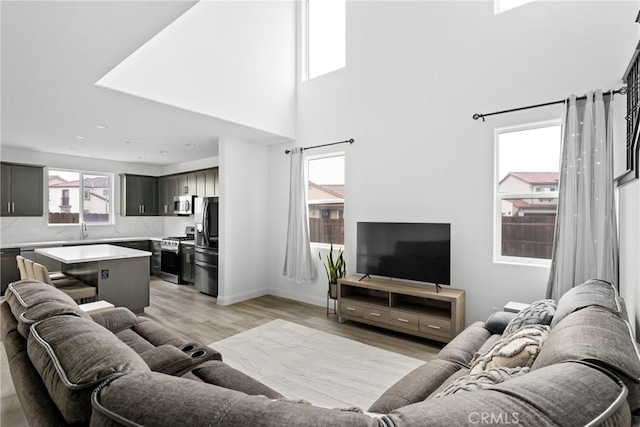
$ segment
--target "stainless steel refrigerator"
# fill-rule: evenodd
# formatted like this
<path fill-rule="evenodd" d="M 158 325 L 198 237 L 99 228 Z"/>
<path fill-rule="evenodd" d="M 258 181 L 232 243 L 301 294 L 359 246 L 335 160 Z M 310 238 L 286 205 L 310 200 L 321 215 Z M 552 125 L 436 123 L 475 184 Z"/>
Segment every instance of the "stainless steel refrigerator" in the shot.
<path fill-rule="evenodd" d="M 219 205 L 217 197 L 195 198 L 195 278 L 194 285 L 196 289 L 202 293 L 216 297 L 218 294 L 218 221 Z"/>

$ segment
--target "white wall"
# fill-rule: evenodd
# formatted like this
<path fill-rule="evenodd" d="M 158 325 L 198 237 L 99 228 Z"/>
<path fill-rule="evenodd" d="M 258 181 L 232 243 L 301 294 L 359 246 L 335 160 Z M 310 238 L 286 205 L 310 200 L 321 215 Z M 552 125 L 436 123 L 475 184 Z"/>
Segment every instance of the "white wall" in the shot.
<path fill-rule="evenodd" d="M 220 228 L 219 249 L 219 295 L 217 301 L 218 305 L 227 305 L 268 293 L 267 282 L 267 260 L 268 248 L 267 241 L 268 213 L 267 185 L 268 167 L 268 152 L 266 146 L 224 136 L 220 141 L 220 213 L 219 224 Z"/>
<path fill-rule="evenodd" d="M 494 263 L 492 258 L 493 232 L 494 128 L 560 118 L 563 113 L 562 105 L 487 118 L 486 122 L 472 120 L 472 115 L 561 99 L 573 93 L 582 94 L 592 89 L 617 87 L 635 46 L 637 3 L 631 2 L 534 2 L 494 17 L 492 2 L 351 2 L 347 5 L 347 68 L 298 85 L 297 145 L 307 146 L 353 138 L 357 141 L 346 149 L 345 233 L 348 273 L 355 273 L 356 222 L 361 221 L 451 222 L 452 226 L 452 286 L 466 290 L 466 323 L 486 319 L 494 307 L 502 307 L 508 300 L 528 302 L 544 297 L 549 268 Z M 317 283 L 306 285 L 289 284 L 282 276 L 288 201 L 288 157 L 283 154 L 286 145 L 270 147 L 269 281 L 274 293 L 324 305 L 327 283 L 320 268 Z"/>
<path fill-rule="evenodd" d="M 295 1 L 215 1 L 201 1 L 126 59 L 97 83 L 105 87 L 287 137 L 294 137 L 295 109 Z"/>
<path fill-rule="evenodd" d="M 637 337 L 640 330 L 639 322 L 640 318 L 640 206 L 640 185 L 638 181 L 634 181 L 620 188 L 619 192 L 620 266 L 620 294 L 625 300 L 631 325 Z"/>

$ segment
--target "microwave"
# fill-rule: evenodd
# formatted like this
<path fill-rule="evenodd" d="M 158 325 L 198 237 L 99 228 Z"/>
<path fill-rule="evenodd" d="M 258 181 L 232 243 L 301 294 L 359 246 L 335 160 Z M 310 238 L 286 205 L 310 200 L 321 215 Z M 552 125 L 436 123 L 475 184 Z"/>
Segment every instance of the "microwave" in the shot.
<path fill-rule="evenodd" d="M 173 203 L 173 207 L 174 205 L 173 211 L 175 215 L 190 215 L 194 213 L 193 210 L 194 200 L 195 196 L 189 195 L 183 196 L 174 196 Z"/>

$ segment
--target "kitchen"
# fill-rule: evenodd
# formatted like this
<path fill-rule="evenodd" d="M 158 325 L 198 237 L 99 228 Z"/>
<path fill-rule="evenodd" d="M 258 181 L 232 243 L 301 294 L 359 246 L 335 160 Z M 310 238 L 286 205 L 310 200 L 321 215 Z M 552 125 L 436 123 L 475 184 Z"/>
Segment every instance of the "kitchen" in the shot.
<path fill-rule="evenodd" d="M 89 179 L 95 175 L 84 174 L 82 180 L 63 182 L 66 171 L 32 165 L 2 162 L 3 197 L 0 215 L 2 222 L 2 294 L 10 282 L 19 279 L 15 258 L 18 254 L 36 261 L 35 251 L 41 248 L 95 244 L 109 244 L 151 252 L 150 274 L 180 285 L 192 285 L 198 282 L 201 292 L 217 297 L 217 266 L 218 204 L 217 191 L 219 180 L 217 167 L 160 176 L 141 175 L 126 173 L 116 174 L 102 173 L 104 177 L 111 177 L 120 184 L 107 189 L 88 188 L 95 180 Z M 69 190 L 57 191 L 62 187 L 77 187 L 79 182 L 84 192 L 85 207 L 89 206 L 89 194 L 99 193 L 100 199 L 107 207 L 100 219 L 108 222 L 90 222 L 97 217 L 84 208 L 82 217 L 88 221 L 79 223 L 79 215 L 66 212 L 67 221 L 78 224 L 58 224 L 60 212 L 53 212 L 53 208 L 59 201 L 55 194 L 66 194 L 69 199 Z M 160 234 L 166 229 L 172 231 L 189 232 L 190 238 L 181 235 L 182 243 Z M 210 254 L 196 265 L 196 250 Z M 67 211 L 72 210 L 70 201 L 65 199 L 60 206 L 66 206 Z M 49 199 L 48 212 L 43 209 L 45 199 Z M 113 215 L 119 201 L 120 216 Z M 50 263 L 47 268 L 54 270 L 60 266 Z M 32 225 L 30 233 L 26 232 L 26 224 Z M 20 210 L 25 206 L 31 206 L 31 211 Z M 134 221 L 128 228 L 122 223 Z M 147 232 L 130 235 L 143 229 Z M 196 235 L 198 245 L 207 247 L 196 248 Z M 49 185 L 43 184 L 46 178 Z"/>

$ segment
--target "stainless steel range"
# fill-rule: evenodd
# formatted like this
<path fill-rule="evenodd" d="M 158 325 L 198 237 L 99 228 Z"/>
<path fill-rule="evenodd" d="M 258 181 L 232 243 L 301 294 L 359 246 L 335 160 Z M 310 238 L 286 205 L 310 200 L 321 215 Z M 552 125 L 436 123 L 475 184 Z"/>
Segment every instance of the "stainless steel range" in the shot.
<path fill-rule="evenodd" d="M 190 241 L 194 240 L 195 231 L 193 226 L 188 226 L 185 230 L 185 236 L 173 237 L 166 237 L 161 240 L 161 279 L 178 284 L 180 283 L 181 271 L 180 241 Z"/>

